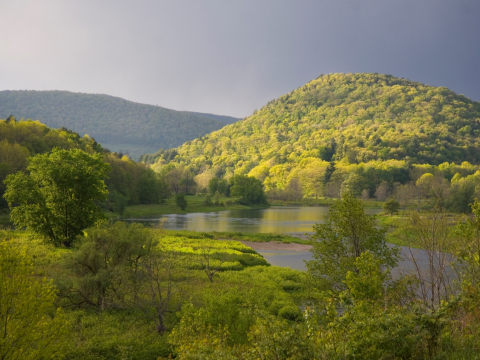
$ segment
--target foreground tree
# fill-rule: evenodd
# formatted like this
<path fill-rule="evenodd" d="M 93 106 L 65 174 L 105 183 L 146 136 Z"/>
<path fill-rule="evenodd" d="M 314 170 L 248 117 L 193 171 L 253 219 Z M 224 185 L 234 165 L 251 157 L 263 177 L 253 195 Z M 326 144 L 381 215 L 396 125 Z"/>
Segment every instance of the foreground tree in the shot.
<path fill-rule="evenodd" d="M 125 300 L 125 295 L 131 293 L 135 286 L 126 285 L 129 279 L 135 278 L 139 268 L 139 262 L 149 255 L 156 244 L 152 232 L 148 229 L 139 224 L 127 224 L 120 221 L 113 224 L 105 223 L 85 231 L 86 236 L 80 237 L 75 244 L 76 251 L 72 252 L 67 258 L 65 264 L 69 271 L 60 283 L 60 297 L 68 299 L 70 304 L 78 306 L 88 306 L 103 310 L 113 307 L 120 307 Z"/>
<path fill-rule="evenodd" d="M 381 266 L 392 267 L 396 264 L 398 249 L 390 249 L 386 243 L 386 228 L 376 228 L 374 218 L 364 213 L 363 202 L 347 192 L 341 199 L 331 206 L 323 224 L 317 224 L 314 228 L 315 233 L 311 237 L 313 260 L 307 262 L 308 271 L 318 290 L 337 294 L 347 289 L 344 280 L 349 271 L 357 272 L 358 270 L 355 264 L 356 259 L 365 251 L 370 251 L 380 262 Z"/>
<path fill-rule="evenodd" d="M 455 288 L 455 275 L 451 268 L 454 262 L 455 258 L 451 251 L 455 251 L 455 242 L 451 227 L 453 224 L 449 218 L 448 214 L 441 210 L 433 209 L 433 212 L 422 214 L 415 211 L 405 214 L 405 218 L 404 222 L 399 224 L 398 235 L 407 246 L 407 258 L 409 262 L 406 269 L 407 273 L 413 272 L 418 282 L 418 297 L 422 299 L 424 305 L 431 310 L 435 310 L 441 307 L 442 301 L 447 301 L 457 292 Z M 422 249 L 420 254 L 418 249 Z M 413 269 L 408 270 L 409 267 Z"/>
<path fill-rule="evenodd" d="M 101 209 L 95 202 L 106 200 L 108 192 L 104 183 L 104 179 L 110 169 L 109 165 L 103 162 L 100 154 L 90 155 L 78 149 L 68 150 L 55 149 L 49 154 L 39 154 L 29 159 L 28 174 L 20 172 L 8 176 L 5 182 L 7 188 L 4 196 L 12 210 L 10 216 L 16 227 L 21 228 L 25 227 L 44 237 L 56 245 L 70 246 L 75 238 L 84 229 L 95 224 L 103 215 Z"/>

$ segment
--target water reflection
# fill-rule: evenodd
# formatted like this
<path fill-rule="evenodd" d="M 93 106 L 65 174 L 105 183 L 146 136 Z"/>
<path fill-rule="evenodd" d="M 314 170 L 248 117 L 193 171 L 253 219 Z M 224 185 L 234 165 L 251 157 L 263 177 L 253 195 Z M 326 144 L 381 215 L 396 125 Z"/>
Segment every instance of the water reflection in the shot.
<path fill-rule="evenodd" d="M 173 230 L 208 231 L 230 231 L 250 233 L 285 233 L 290 234 L 301 233 L 310 233 L 315 223 L 322 222 L 328 211 L 328 207 L 271 207 L 267 209 L 256 209 L 236 210 L 202 213 L 178 214 L 165 215 L 166 220 L 163 228 Z M 134 221 L 150 223 L 152 224 L 158 222 L 161 218 L 151 218 L 149 219 L 131 219 Z M 370 214 L 380 213 L 381 209 L 367 209 L 366 212 Z"/>
<path fill-rule="evenodd" d="M 271 265 L 283 267 L 288 267 L 292 269 L 306 271 L 306 266 L 304 261 L 308 261 L 312 259 L 312 253 L 309 251 L 281 251 L 277 250 L 273 251 L 261 250 L 256 251 L 265 258 Z"/>

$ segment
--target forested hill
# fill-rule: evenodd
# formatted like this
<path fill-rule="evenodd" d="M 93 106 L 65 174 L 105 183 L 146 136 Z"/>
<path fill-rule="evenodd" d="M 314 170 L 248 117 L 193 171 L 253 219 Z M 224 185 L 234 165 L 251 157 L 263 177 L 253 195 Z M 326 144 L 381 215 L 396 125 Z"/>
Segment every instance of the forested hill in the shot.
<path fill-rule="evenodd" d="M 50 127 L 57 128 L 65 127 L 82 135 L 87 134 L 93 137 L 105 147 L 115 151 L 127 152 L 135 158 L 144 153 L 156 151 L 160 148 L 166 149 L 178 146 L 187 141 L 211 132 L 238 120 L 232 117 L 172 110 L 156 106 L 137 103 L 107 95 L 75 93 L 64 91 L 0 91 L 0 118 L 6 118 L 12 114 L 18 119 L 22 118 L 38 120 Z"/>
<path fill-rule="evenodd" d="M 286 179 L 309 167 L 319 168 L 334 160 L 337 166 L 386 162 L 427 164 L 440 164 L 446 162 L 460 163 L 466 161 L 476 164 L 480 163 L 480 104 L 443 87 L 434 87 L 388 75 L 370 74 L 329 74 L 318 78 L 297 89 L 270 102 L 261 109 L 246 119 L 225 127 L 220 130 L 186 143 L 177 149 L 165 153 L 156 159 L 156 167 L 165 162 L 172 152 L 178 153 L 173 162 L 183 162 L 199 173 L 212 166 L 217 174 L 250 174 L 266 181 L 267 187 L 284 186 Z"/>

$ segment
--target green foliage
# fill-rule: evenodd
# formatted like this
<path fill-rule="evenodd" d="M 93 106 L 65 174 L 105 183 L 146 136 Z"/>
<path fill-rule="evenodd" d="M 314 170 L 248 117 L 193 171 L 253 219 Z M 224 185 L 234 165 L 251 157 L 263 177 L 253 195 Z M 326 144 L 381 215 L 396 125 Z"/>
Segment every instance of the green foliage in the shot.
<path fill-rule="evenodd" d="M 208 189 L 209 193 L 213 196 L 217 191 L 221 194 L 223 195 L 227 195 L 228 189 L 228 183 L 226 179 L 220 179 L 216 177 L 214 177 L 209 181 L 208 185 Z"/>
<path fill-rule="evenodd" d="M 456 256 L 458 260 L 459 265 L 457 269 L 463 276 L 467 283 L 475 287 L 480 287 L 480 203 L 476 200 L 472 205 L 473 217 L 466 218 L 459 222 L 455 230 L 456 240 L 451 248 Z"/>
<path fill-rule="evenodd" d="M 475 201 L 476 189 L 478 183 L 478 179 L 472 179 L 472 175 L 471 177 L 462 178 L 452 181 L 451 196 L 449 200 L 449 206 L 452 210 L 466 214 L 471 213 L 471 204 Z"/>
<path fill-rule="evenodd" d="M 291 179 L 299 178 L 305 195 L 312 197 L 326 192 L 333 197 L 338 197 L 343 181 L 347 182 L 342 189 L 360 195 L 366 189 L 370 197 L 374 196 L 376 188 L 385 180 L 391 189 L 396 182 L 403 184 L 415 179 L 410 177 L 411 164 L 454 165 L 467 161 L 473 164 L 480 164 L 480 143 L 477 135 L 480 131 L 480 103 L 472 101 L 445 88 L 429 86 L 388 75 L 370 74 L 330 74 L 318 78 L 301 87 L 270 102 L 257 112 L 245 119 L 208 135 L 189 142 L 174 150 L 177 154 L 175 158 L 160 157 L 156 164 L 163 164 L 168 161 L 185 164 L 198 174 L 213 168 L 224 177 L 243 174 L 253 176 L 262 181 L 266 190 L 284 190 Z M 341 170 L 337 178 L 331 179 L 334 169 Z M 445 177 L 450 180 L 454 173 Z"/>
<path fill-rule="evenodd" d="M 286 243 L 292 243 L 307 244 L 307 241 L 292 236 L 275 233 L 253 233 L 231 232 L 201 232 L 181 230 L 165 230 L 166 234 L 170 236 L 185 237 L 192 239 L 208 239 L 223 240 L 221 239 L 237 240 L 255 242 L 270 242 L 270 241 Z"/>
<path fill-rule="evenodd" d="M 57 245 L 70 246 L 77 235 L 103 217 L 101 210 L 95 202 L 107 199 L 107 193 L 104 180 L 110 167 L 103 162 L 100 155 L 90 155 L 78 149 L 66 150 L 54 149 L 51 154 L 37 155 L 29 159 L 28 175 L 21 172 L 8 176 L 5 182 L 7 189 L 4 196 L 12 210 L 11 218 L 15 225 L 21 228 L 26 227 Z"/>
<path fill-rule="evenodd" d="M 318 289 L 324 291 L 338 293 L 346 289 L 344 280 L 348 272 L 358 270 L 355 264 L 356 260 L 364 251 L 370 251 L 380 260 L 382 265 L 391 268 L 396 264 L 397 254 L 396 249 L 389 249 L 386 243 L 386 229 L 376 227 L 374 218 L 365 214 L 362 202 L 349 193 L 347 193 L 331 207 L 322 224 L 314 225 L 314 233 L 310 238 L 312 245 L 313 260 L 307 262 L 308 271 Z"/>
<path fill-rule="evenodd" d="M 23 120 L 17 122 L 0 120 L 0 196 L 0 207 L 8 207 L 3 198 L 5 188 L 3 182 L 7 175 L 20 171 L 25 171 L 28 164 L 27 158 L 34 155 L 47 153 L 56 148 L 68 150 L 73 149 L 80 149 L 90 154 L 96 153 L 103 155 L 103 161 L 109 163 L 112 169 L 105 181 L 110 193 L 115 193 L 101 206 L 109 210 L 120 213 L 127 204 L 162 203 L 170 196 L 171 192 L 163 176 L 156 174 L 144 164 L 136 163 L 126 156 L 106 150 L 92 138 L 87 135 L 82 138 L 76 133 L 64 128 L 59 130 L 51 129 L 37 121 Z"/>
<path fill-rule="evenodd" d="M 397 214 L 400 208 L 400 206 L 399 202 L 394 199 L 390 199 L 384 203 L 383 207 L 383 211 L 388 214 L 392 215 Z"/>
<path fill-rule="evenodd" d="M 266 198 L 261 181 L 253 177 L 242 175 L 234 175 L 230 180 L 230 192 L 231 196 L 237 196 L 242 198 L 238 201 L 242 203 L 253 204 L 263 204 L 267 203 Z"/>
<path fill-rule="evenodd" d="M 175 195 L 175 202 L 177 206 L 181 208 L 181 210 L 185 210 L 188 204 L 186 199 L 185 198 L 185 194 L 183 193 L 179 193 Z"/>
<path fill-rule="evenodd" d="M 25 251 L 17 248 L 10 242 L 2 241 L 0 245 L 0 325 L 2 329 L 0 339 L 0 358 L 5 359 L 40 359 L 63 358 L 69 327 L 61 309 L 55 309 L 54 302 L 56 298 L 56 290 L 50 280 L 36 278 L 33 272 L 33 266 Z"/>
<path fill-rule="evenodd" d="M 168 357 L 172 352 L 172 348 L 165 336 L 161 336 L 152 329 L 150 320 L 146 319 L 141 312 L 129 310 L 102 311 L 83 309 L 77 309 L 66 312 L 67 319 L 73 324 L 68 346 L 65 350 L 65 358 L 73 360 L 101 360 L 128 359 L 135 360 L 156 359 L 160 356 Z"/>
<path fill-rule="evenodd" d="M 15 114 L 19 118 L 27 118 L 39 120 L 53 128 L 60 128 L 65 126 L 81 134 L 91 134 L 104 145 L 117 151 L 126 150 L 135 158 L 144 153 L 156 151 L 160 148 L 169 148 L 180 145 L 187 141 L 208 133 L 238 120 L 231 117 L 181 111 L 175 111 L 152 105 L 141 104 L 106 95 L 73 93 L 64 91 L 0 91 L 0 114 Z"/>
<path fill-rule="evenodd" d="M 211 197 L 211 195 L 207 193 L 205 196 L 205 198 L 203 202 L 203 205 L 208 206 L 212 206 L 213 204 Z"/>
<path fill-rule="evenodd" d="M 171 196 L 171 191 L 169 186 L 166 181 L 165 176 L 158 174 L 143 164 L 135 162 L 126 156 L 114 153 L 104 153 L 104 161 L 111 165 L 112 170 L 105 182 L 109 192 L 116 192 L 126 200 L 128 205 L 145 204 L 153 204 L 164 203 L 167 198 Z M 118 201 L 123 199 L 118 196 L 109 199 L 104 206 L 108 209 L 116 212 L 119 207 Z"/>
<path fill-rule="evenodd" d="M 127 277 L 131 276 L 129 270 L 138 268 L 140 260 L 148 255 L 155 244 L 152 232 L 140 225 L 135 223 L 128 225 L 122 222 L 117 222 L 113 224 L 105 224 L 86 230 L 86 236 L 79 238 L 76 245 L 76 251 L 66 258 L 66 266 L 70 271 L 70 275 L 61 282 L 62 297 L 68 299 L 70 304 L 89 306 L 104 309 L 121 305 L 128 291 L 123 288 Z"/>

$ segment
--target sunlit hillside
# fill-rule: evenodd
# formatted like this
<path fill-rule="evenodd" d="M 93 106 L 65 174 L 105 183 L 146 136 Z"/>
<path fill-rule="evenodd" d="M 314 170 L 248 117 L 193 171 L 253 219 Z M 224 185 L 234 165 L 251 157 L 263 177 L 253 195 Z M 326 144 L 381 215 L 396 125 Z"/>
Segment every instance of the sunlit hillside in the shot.
<path fill-rule="evenodd" d="M 184 163 L 199 174 L 213 168 L 217 174 L 250 174 L 264 181 L 267 189 L 274 187 L 283 188 L 290 178 L 299 177 L 308 181 L 324 170 L 331 160 L 341 167 L 356 164 L 384 165 L 402 168 L 412 164 L 440 164 L 447 162 L 460 164 L 465 161 L 475 164 L 480 163 L 480 104 L 443 87 L 434 87 L 388 75 L 372 74 L 332 74 L 322 76 L 295 90 L 272 101 L 246 119 L 186 143 L 173 151 L 157 154 L 155 167 L 170 160 L 177 163 Z"/>

